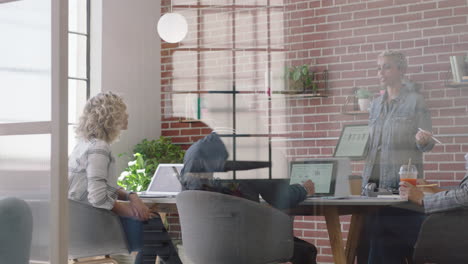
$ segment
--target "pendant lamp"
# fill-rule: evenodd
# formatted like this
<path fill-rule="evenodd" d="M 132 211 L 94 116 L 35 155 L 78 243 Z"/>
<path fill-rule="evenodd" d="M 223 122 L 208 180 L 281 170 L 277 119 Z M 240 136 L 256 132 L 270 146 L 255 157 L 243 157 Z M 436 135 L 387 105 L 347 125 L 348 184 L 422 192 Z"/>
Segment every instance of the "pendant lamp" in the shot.
<path fill-rule="evenodd" d="M 169 43 L 177 43 L 181 41 L 186 37 L 188 30 L 188 25 L 186 20 L 181 14 L 172 12 L 172 1 L 170 11 L 170 12 L 163 15 L 159 20 L 157 26 L 157 30 L 160 37 L 165 41 Z"/>

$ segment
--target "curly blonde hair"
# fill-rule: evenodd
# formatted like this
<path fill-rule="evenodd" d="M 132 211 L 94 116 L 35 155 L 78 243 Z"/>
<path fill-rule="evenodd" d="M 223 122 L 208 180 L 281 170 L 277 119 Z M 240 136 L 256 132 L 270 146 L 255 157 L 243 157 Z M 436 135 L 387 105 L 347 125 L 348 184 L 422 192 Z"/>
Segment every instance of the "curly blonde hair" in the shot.
<path fill-rule="evenodd" d="M 88 100 L 80 117 L 78 125 L 75 129 L 77 136 L 89 140 L 95 138 L 103 140 L 109 143 L 111 143 L 116 140 L 125 124 L 128 117 L 126 110 L 126 105 L 121 97 L 109 91 L 110 92 L 100 93 Z"/>
<path fill-rule="evenodd" d="M 406 73 L 407 67 L 407 62 L 405 54 L 399 51 L 391 50 L 385 50 L 378 55 L 378 57 L 388 57 L 392 59 L 397 65 L 398 69 L 403 73 Z"/>

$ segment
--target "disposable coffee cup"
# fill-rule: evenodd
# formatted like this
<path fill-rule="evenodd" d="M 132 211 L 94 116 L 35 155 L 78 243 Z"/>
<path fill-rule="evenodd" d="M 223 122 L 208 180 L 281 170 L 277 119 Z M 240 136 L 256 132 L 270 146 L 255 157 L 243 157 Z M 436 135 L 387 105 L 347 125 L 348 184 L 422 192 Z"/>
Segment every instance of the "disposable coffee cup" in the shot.
<path fill-rule="evenodd" d="M 358 175 L 349 175 L 349 186 L 351 195 L 361 195 L 362 187 L 362 176 Z"/>

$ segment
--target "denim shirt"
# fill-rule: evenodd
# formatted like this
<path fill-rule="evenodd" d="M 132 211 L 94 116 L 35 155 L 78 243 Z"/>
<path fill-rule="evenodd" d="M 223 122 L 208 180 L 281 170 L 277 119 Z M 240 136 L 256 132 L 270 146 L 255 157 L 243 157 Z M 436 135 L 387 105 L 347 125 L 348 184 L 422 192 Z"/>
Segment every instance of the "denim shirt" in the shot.
<path fill-rule="evenodd" d="M 387 92 L 373 101 L 370 109 L 369 124 L 369 129 L 370 137 L 365 167 L 363 171 L 363 187 L 371 180 L 379 178 L 379 188 L 392 189 L 397 189 L 399 184 L 399 169 L 401 165 L 407 164 L 410 158 L 412 163 L 417 167 L 418 173 L 418 178 L 423 178 L 422 152 L 429 151 L 433 148 L 434 144 L 432 138 L 426 145 L 422 146 L 416 143 L 415 136 L 419 128 L 432 132 L 432 124 L 430 114 L 426 106 L 422 95 L 413 91 L 412 87 L 405 86 L 401 88 L 399 96 L 392 101 L 392 107 L 388 107 L 388 111 L 385 115 L 385 106 L 388 95 Z M 376 162 L 379 162 L 380 168 L 380 175 L 371 175 Z M 379 153 L 380 150 L 380 161 L 376 160 Z"/>

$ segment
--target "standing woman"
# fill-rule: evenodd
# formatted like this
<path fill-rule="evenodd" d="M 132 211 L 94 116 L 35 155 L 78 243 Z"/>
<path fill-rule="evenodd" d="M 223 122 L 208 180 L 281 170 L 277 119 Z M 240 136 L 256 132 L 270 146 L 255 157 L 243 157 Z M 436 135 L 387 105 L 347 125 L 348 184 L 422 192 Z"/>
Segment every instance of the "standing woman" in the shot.
<path fill-rule="evenodd" d="M 110 145 L 118 138 L 122 130 L 126 130 L 128 125 L 128 115 L 126 111 L 126 106 L 121 97 L 111 92 L 100 93 L 88 100 L 79 121 L 76 131 L 78 141 L 69 158 L 69 188 L 68 197 L 73 200 L 89 204 L 95 207 L 110 210 L 119 216 L 126 234 L 127 240 L 131 251 L 141 251 L 143 247 L 143 224 L 149 222 L 161 222 L 160 218 L 153 214 L 136 193 L 126 191 L 117 185 L 117 173 L 115 165 L 115 159 L 111 151 Z M 181 263 L 172 244 L 169 240 L 166 246 L 152 249 L 156 251 L 163 250 L 170 252 L 168 256 L 162 258 L 169 263 Z M 135 264 L 142 263 L 143 255 L 147 252 L 140 252 L 135 259 Z M 129 201 L 124 204 L 118 200 Z M 154 256 L 157 252 L 153 256 L 152 262 L 155 262 Z"/>
<path fill-rule="evenodd" d="M 383 51 L 377 58 L 378 74 L 385 93 L 373 101 L 370 110 L 369 126 L 370 138 L 368 153 L 363 173 L 363 187 L 368 183 L 375 183 L 377 187 L 394 191 L 398 190 L 400 180 L 399 175 L 400 166 L 408 163 L 410 159 L 412 164 L 416 165 L 419 179 L 423 177 L 423 152 L 433 149 L 434 143 L 431 137 L 432 125 L 430 113 L 426 106 L 423 96 L 419 93 L 416 85 L 404 79 L 407 67 L 407 62 L 404 54 L 398 51 Z M 420 226 L 425 217 L 421 215 L 410 211 L 392 208 L 385 208 L 367 218 L 363 235 L 368 237 L 369 244 L 361 246 L 358 255 L 358 263 L 406 263 L 406 259 L 411 259 L 413 246 L 416 241 Z"/>
<path fill-rule="evenodd" d="M 363 172 L 363 186 L 369 182 L 375 182 L 379 188 L 394 190 L 399 189 L 399 169 L 401 165 L 407 164 L 410 158 L 412 164 L 416 165 L 419 179 L 423 177 L 422 153 L 431 150 L 435 144 L 431 137 L 432 125 L 430 113 L 426 106 L 423 96 L 418 92 L 415 84 L 404 79 L 407 67 L 405 55 L 398 51 L 384 51 L 378 57 L 378 74 L 382 85 L 385 89 L 385 93 L 373 101 L 370 110 L 369 126 L 370 136 L 370 142 L 368 154 Z"/>

